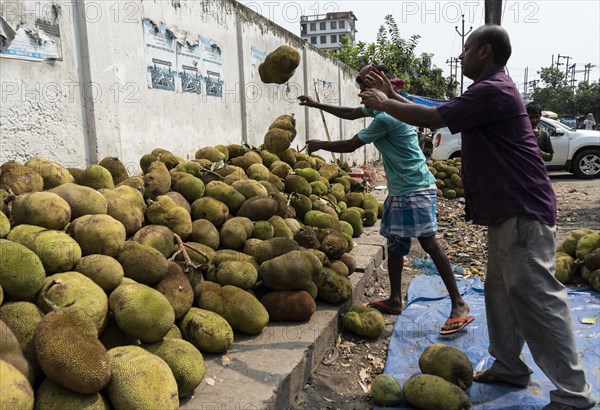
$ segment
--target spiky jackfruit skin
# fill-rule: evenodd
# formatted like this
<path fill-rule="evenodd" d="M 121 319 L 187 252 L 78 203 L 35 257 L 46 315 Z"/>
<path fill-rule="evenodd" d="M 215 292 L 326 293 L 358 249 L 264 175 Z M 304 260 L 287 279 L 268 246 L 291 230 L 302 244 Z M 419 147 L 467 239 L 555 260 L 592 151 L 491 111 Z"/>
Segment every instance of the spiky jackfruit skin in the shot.
<path fill-rule="evenodd" d="M 441 377 L 465 390 L 469 388 L 473 382 L 473 366 L 467 357 L 462 351 L 455 347 L 442 344 L 434 344 L 427 347 L 424 351 L 419 360 L 419 367 L 422 373 L 434 375 Z"/>
<path fill-rule="evenodd" d="M 307 321 L 316 312 L 316 304 L 311 294 L 306 291 L 274 291 L 266 294 L 260 300 L 265 307 L 269 315 L 270 320 L 279 321 Z"/>
<path fill-rule="evenodd" d="M 0 402 L 2 406 L 8 409 L 12 408 L 19 409 L 32 410 L 34 405 L 34 392 L 25 375 L 22 374 L 19 370 L 9 363 L 0 359 Z"/>
<path fill-rule="evenodd" d="M 69 204 L 71 211 L 71 219 L 75 219 L 81 216 L 91 214 L 106 214 L 108 211 L 108 205 L 104 196 L 95 189 L 73 183 L 66 183 L 47 191 L 58 195 Z"/>
<path fill-rule="evenodd" d="M 386 374 L 381 374 L 374 377 L 371 387 L 371 395 L 376 404 L 380 406 L 393 406 L 403 404 L 405 404 L 402 388 L 398 381 L 393 376 Z"/>
<path fill-rule="evenodd" d="M 300 54 L 293 47 L 286 45 L 282 45 L 267 55 L 264 62 L 259 65 L 259 74 L 263 83 L 270 83 L 283 84 L 289 80 L 293 75 L 300 62 Z"/>
<path fill-rule="evenodd" d="M 179 397 L 186 397 L 192 395 L 195 388 L 199 385 L 203 378 L 205 373 L 205 365 L 203 357 L 199 350 L 188 341 L 181 339 L 165 338 L 164 340 L 152 344 L 142 345 L 143 348 L 164 360 L 170 368 L 177 383 Z"/>
<path fill-rule="evenodd" d="M 47 274 L 51 274 L 59 272 L 65 272 L 71 270 L 81 258 L 82 252 L 78 243 L 70 236 L 62 231 L 48 230 L 44 230 L 31 235 L 21 243 L 26 246 L 40 257 L 45 270 Z"/>
<path fill-rule="evenodd" d="M 29 300 L 33 298 L 41 288 L 45 277 L 45 271 L 42 263 L 39 257 L 33 252 L 23 245 L 9 240 L 0 239 L 0 274 L 0 283 L 5 294 L 17 300 Z"/>
<path fill-rule="evenodd" d="M 105 157 L 100 161 L 98 165 L 102 166 L 108 170 L 111 175 L 113 179 L 114 185 L 117 185 L 127 178 L 129 177 L 128 172 L 124 164 L 116 157 Z"/>
<path fill-rule="evenodd" d="M 173 308 L 175 314 L 175 318 L 179 319 L 185 315 L 193 305 L 194 295 L 193 289 L 188 279 L 185 275 L 182 269 L 177 263 L 170 261 L 168 264 L 167 276 L 157 284 L 154 288 L 165 296 Z"/>
<path fill-rule="evenodd" d="M 9 219 L 8 218 L 1 210 L 0 212 L 0 238 L 5 238 L 9 232 L 11 228 Z"/>
<path fill-rule="evenodd" d="M 15 367 L 33 384 L 35 377 L 34 370 L 27 360 L 24 356 L 18 340 L 10 328 L 0 319 L 0 359 L 9 363 Z"/>
<path fill-rule="evenodd" d="M 78 261 L 73 270 L 81 273 L 93 281 L 104 290 L 106 294 L 110 294 L 115 288 L 121 284 L 124 276 L 124 272 L 121 264 L 115 259 L 109 256 L 103 255 L 89 255 L 84 257 L 83 257 Z"/>
<path fill-rule="evenodd" d="M 197 304 L 200 308 L 212 311 L 225 318 L 232 328 L 246 334 L 259 334 L 267 324 L 269 319 L 268 313 L 264 307 L 252 294 L 238 287 L 229 285 L 224 286 L 208 281 L 204 281 L 196 286 L 194 291 Z"/>
<path fill-rule="evenodd" d="M 158 291 L 143 284 L 130 284 L 126 285 L 122 285 L 113 291 L 109 297 L 109 303 L 110 309 L 113 313 L 117 324 L 120 329 L 127 334 L 146 343 L 151 343 L 159 341 L 169 332 L 175 321 L 175 314 L 173 308 L 165 296 Z"/>
<path fill-rule="evenodd" d="M 108 351 L 112 367 L 112 376 L 106 390 L 108 396 L 113 407 L 117 409 L 178 409 L 179 405 L 177 384 L 172 372 L 166 362 L 159 357 L 137 346 L 121 346 L 113 348 Z"/>
<path fill-rule="evenodd" d="M 192 222 L 191 215 L 183 208 L 177 205 L 173 199 L 166 195 L 161 195 L 156 197 L 154 202 L 147 208 L 145 213 L 147 221 L 153 224 L 163 225 L 167 227 L 184 240 L 188 239 L 192 232 Z"/>
<path fill-rule="evenodd" d="M 109 215 L 86 215 L 72 221 L 67 232 L 79 243 L 83 255 L 100 254 L 116 257 L 125 243 L 126 235 L 126 231 L 124 225 Z"/>
<path fill-rule="evenodd" d="M 233 343 L 234 338 L 234 334 L 230 324 L 221 316 L 214 312 L 204 309 L 192 307 L 188 313 L 184 316 L 179 325 L 183 338 L 191 343 L 201 351 L 209 353 L 222 353 L 227 351 Z"/>
<path fill-rule="evenodd" d="M 82 309 L 88 314 L 95 324 L 98 334 L 100 334 L 106 325 L 108 318 L 108 299 L 103 289 L 89 278 L 79 272 L 69 271 L 48 276 L 44 281 L 42 291 L 38 294 L 37 303 L 43 311 L 47 313 L 53 310 L 54 306 L 63 307 L 71 305 Z M 50 305 L 45 301 L 47 300 L 55 306 Z"/>
<path fill-rule="evenodd" d="M 106 386 L 111 376 L 111 365 L 106 350 L 98 339 L 98 332 L 94 323 L 84 310 L 74 307 L 69 307 L 50 312 L 42 319 L 35 332 L 35 344 L 36 356 L 43 371 L 54 382 L 64 387 L 79 393 L 86 394 L 97 393 Z"/>
<path fill-rule="evenodd" d="M 403 386 L 403 394 L 408 404 L 416 408 L 429 409 L 437 409 L 460 410 L 470 408 L 471 404 L 465 392 L 459 387 L 438 376 L 423 374 L 417 374 L 408 379 Z"/>
<path fill-rule="evenodd" d="M 11 192 L 15 195 L 20 195 L 25 193 L 42 191 L 44 187 L 44 180 L 37 172 L 21 164 L 14 162 L 10 162 L 2 165 L 0 176 L 0 188 Z"/>
<path fill-rule="evenodd" d="M 229 209 L 226 204 L 212 197 L 203 197 L 193 202 L 191 206 L 191 215 L 193 220 L 205 219 L 211 222 L 216 228 L 220 228 L 224 223 L 226 221 L 229 214 Z"/>
<path fill-rule="evenodd" d="M 267 288 L 275 290 L 306 290 L 313 279 L 318 273 L 323 266 L 317 257 L 311 253 L 306 251 L 292 251 L 262 263 L 260 267 L 259 274 Z"/>
<path fill-rule="evenodd" d="M 152 286 L 162 280 L 166 276 L 168 265 L 168 261 L 162 253 L 153 248 L 134 241 L 126 241 L 116 258 L 123 268 L 125 277 L 129 277 L 137 282 Z"/>
<path fill-rule="evenodd" d="M 115 189 L 113 178 L 109 170 L 100 165 L 91 165 L 84 170 L 79 178 L 78 183 L 81 185 L 87 186 L 94 189 Z"/>
<path fill-rule="evenodd" d="M 69 205 L 66 201 L 56 194 L 49 192 L 36 192 L 19 195 L 12 201 L 12 218 L 15 225 L 28 224 L 39 226 L 49 229 L 61 230 L 68 224 L 71 219 L 71 210 Z"/>
<path fill-rule="evenodd" d="M 375 309 L 365 307 L 357 305 L 352 305 L 342 317 L 342 323 L 345 328 L 360 336 L 372 338 L 380 337 L 385 329 L 385 322 L 382 314 Z"/>
<path fill-rule="evenodd" d="M 76 393 L 55 383 L 47 377 L 37 389 L 35 401 L 36 409 L 45 410 L 83 409 L 88 410 L 110 410 L 110 404 L 107 398 L 100 393 L 88 394 L 84 394 Z"/>

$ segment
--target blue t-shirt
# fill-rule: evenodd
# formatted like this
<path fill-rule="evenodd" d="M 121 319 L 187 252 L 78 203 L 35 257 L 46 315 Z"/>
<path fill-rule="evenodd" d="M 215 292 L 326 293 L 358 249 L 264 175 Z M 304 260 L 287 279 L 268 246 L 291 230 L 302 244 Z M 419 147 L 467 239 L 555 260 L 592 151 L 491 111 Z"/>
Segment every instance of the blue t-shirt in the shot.
<path fill-rule="evenodd" d="M 427 167 L 425 158 L 418 144 L 418 137 L 414 128 L 396 119 L 384 112 L 375 110 L 365 107 L 360 107 L 363 113 L 374 118 L 370 125 L 358 133 L 358 137 L 364 144 L 373 143 L 383 156 L 383 163 L 387 177 L 387 185 L 390 196 L 402 196 L 410 193 L 419 188 L 427 187 L 435 183 L 435 179 Z"/>
<path fill-rule="evenodd" d="M 525 216 L 551 226 L 556 224 L 556 200 L 552 185 L 547 173 L 524 105 L 518 90 L 512 80 L 505 74 L 503 69 L 497 69 L 486 74 L 476 81 L 460 96 L 438 106 L 437 110 L 452 133 L 461 132 L 462 142 L 462 180 L 465 191 L 467 219 L 472 219 L 474 223 L 492 226 L 516 216 Z"/>

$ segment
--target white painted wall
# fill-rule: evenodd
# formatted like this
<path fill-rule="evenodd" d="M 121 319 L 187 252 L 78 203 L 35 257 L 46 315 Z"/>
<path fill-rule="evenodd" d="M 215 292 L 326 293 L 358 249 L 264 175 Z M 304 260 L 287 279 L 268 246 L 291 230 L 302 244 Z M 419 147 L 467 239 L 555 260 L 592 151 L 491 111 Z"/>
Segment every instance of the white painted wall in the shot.
<path fill-rule="evenodd" d="M 54 1 L 62 7 L 61 28 L 64 61 L 32 62 L 0 58 L 0 163 L 10 160 L 24 161 L 38 154 L 69 166 L 84 166 L 108 156 L 116 156 L 126 163 L 131 173 L 138 171 L 139 157 L 157 147 L 168 149 L 183 157 L 192 158 L 198 148 L 209 145 L 246 142 L 256 146 L 260 145 L 270 123 L 282 113 L 296 116 L 298 135 L 293 145 L 302 148 L 308 138 L 326 139 L 323 123 L 318 109 L 306 109 L 298 104 L 297 97 L 302 94 L 315 95 L 314 79 L 322 101 L 335 105 L 358 106 L 357 88 L 354 81 L 357 73 L 301 39 L 233 0 L 171 0 L 112 2 L 83 0 L 78 3 Z M 163 22 L 172 28 L 211 38 L 222 50 L 222 73 L 225 83 L 222 97 L 167 91 L 148 88 L 145 64 L 142 22 L 144 17 Z M 252 48 L 268 53 L 284 43 L 295 47 L 302 56 L 302 62 L 287 85 L 262 84 L 258 75 L 258 60 L 253 59 Z M 324 114 L 331 139 L 350 138 L 366 125 L 365 120 L 343 121 L 329 114 Z M 23 9 L 31 10 L 36 5 L 50 2 L 15 0 L 19 4 L 28 3 Z M 346 157 L 361 164 L 365 159 L 364 151 Z M 48 92 L 55 89 L 61 90 L 57 98 Z M 371 150 L 367 150 L 369 160 L 376 158 Z M 87 91 L 80 97 L 79 89 Z"/>

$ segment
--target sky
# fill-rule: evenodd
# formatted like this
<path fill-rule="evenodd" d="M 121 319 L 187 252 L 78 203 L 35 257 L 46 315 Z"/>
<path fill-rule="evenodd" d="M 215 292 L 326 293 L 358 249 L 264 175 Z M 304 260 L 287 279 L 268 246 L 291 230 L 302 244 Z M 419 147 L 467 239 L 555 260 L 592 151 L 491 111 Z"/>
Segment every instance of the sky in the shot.
<path fill-rule="evenodd" d="M 300 35 L 300 16 L 340 11 L 353 11 L 357 19 L 357 41 L 374 42 L 379 28 L 384 22 L 384 17 L 389 14 L 393 16 L 399 28 L 401 36 L 407 39 L 416 34 L 421 36 L 416 52 L 434 53 L 433 63 L 444 70 L 446 76 L 450 76 L 450 67 L 447 61 L 461 53 L 462 39 L 456 29 L 462 30 L 462 14 L 465 20 L 465 32 L 484 24 L 484 1 L 471 0 L 425 1 L 378 0 L 326 1 L 305 0 L 297 1 L 251 1 L 241 0 L 239 2 L 258 12 L 294 34 Z M 576 63 L 575 79 L 583 81 L 585 64 L 596 65 L 591 70 L 590 81 L 598 81 L 600 77 L 600 0 L 547 0 L 527 1 L 503 0 L 502 25 L 510 34 L 513 52 L 507 66 L 510 75 L 522 92 L 527 69 L 527 82 L 539 79 L 539 70 L 559 61 L 561 70 Z M 471 82 L 465 78 L 463 83 L 467 86 Z M 458 71 L 460 77 L 460 63 Z"/>

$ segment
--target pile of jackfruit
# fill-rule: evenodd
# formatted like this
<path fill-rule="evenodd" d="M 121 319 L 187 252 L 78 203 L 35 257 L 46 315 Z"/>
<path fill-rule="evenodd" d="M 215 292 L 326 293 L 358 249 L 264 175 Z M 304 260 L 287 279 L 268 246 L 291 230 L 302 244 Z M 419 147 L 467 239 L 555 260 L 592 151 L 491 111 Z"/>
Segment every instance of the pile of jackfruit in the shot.
<path fill-rule="evenodd" d="M 460 174 L 461 168 L 461 158 L 455 158 L 444 161 L 437 160 L 427 166 L 436 179 L 437 192 L 437 196 L 449 199 L 454 199 L 460 197 L 464 197 L 464 190 Z"/>
<path fill-rule="evenodd" d="M 582 280 L 593 287 L 596 291 L 600 291 L 600 232 L 587 229 L 579 229 L 571 231 L 567 237 L 556 249 L 555 278 L 564 284 L 578 282 Z"/>
<path fill-rule="evenodd" d="M 350 276 L 357 266 L 350 252 L 365 226 L 375 225 L 383 206 L 334 163 L 289 148 L 296 134 L 294 118 L 285 114 L 273 121 L 260 148 L 234 144 L 200 148 L 191 161 L 158 148 L 140 158 L 140 175 L 130 175 L 120 159 L 109 157 L 84 169 L 68 168 L 38 156 L 22 164 L 11 160 L 0 167 L 0 398 L 3 407 L 24 409 L 39 408 L 178 408 L 180 398 L 192 395 L 205 373 L 203 353 L 224 353 L 233 345 L 235 332 L 253 335 L 260 334 L 269 321 L 308 321 L 316 309 L 316 299 L 337 305 L 351 298 Z"/>
<path fill-rule="evenodd" d="M 371 394 L 375 403 L 381 406 L 392 406 L 396 407 L 409 405 L 417 409 L 432 409 L 465 410 L 471 407 L 470 401 L 465 391 L 473 384 L 473 367 L 466 355 L 459 349 L 443 344 L 437 343 L 428 346 L 420 356 L 418 364 L 422 373 L 411 376 L 402 386 L 394 377 L 388 374 L 380 374 L 374 378 L 371 387 Z"/>

